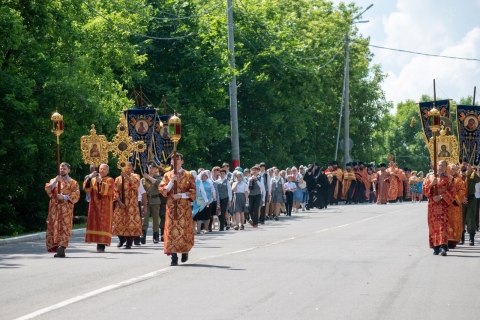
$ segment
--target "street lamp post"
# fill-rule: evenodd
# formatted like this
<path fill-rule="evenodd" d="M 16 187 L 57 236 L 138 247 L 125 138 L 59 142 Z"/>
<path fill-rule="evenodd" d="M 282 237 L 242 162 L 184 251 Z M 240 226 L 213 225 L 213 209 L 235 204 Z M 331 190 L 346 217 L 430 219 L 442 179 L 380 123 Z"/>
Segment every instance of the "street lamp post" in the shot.
<path fill-rule="evenodd" d="M 349 119 L 350 115 L 349 104 L 349 36 L 348 31 L 345 37 L 346 52 L 345 59 L 345 75 L 344 88 L 345 96 L 344 103 L 345 101 L 344 124 L 344 169 L 347 162 L 349 162 L 350 157 L 349 152 L 350 148 L 349 143 Z M 352 19 L 352 23 L 364 23 L 369 21 L 354 21 L 357 19 L 373 6 L 373 4 L 369 5 L 364 11 L 360 13 Z"/>

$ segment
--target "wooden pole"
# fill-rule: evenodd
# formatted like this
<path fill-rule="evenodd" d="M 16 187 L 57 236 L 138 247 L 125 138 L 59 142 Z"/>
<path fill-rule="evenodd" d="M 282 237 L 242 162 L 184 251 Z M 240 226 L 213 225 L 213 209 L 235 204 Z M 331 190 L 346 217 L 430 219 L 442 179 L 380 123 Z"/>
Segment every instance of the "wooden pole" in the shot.
<path fill-rule="evenodd" d="M 125 204 L 125 193 L 124 182 L 124 178 L 122 175 L 122 203 Z"/>
<path fill-rule="evenodd" d="M 436 101 L 436 90 L 435 79 L 433 79 L 433 83 L 434 95 L 434 101 Z"/>
<path fill-rule="evenodd" d="M 175 141 L 174 146 L 173 160 L 174 172 L 175 177 L 178 173 L 177 166 L 177 144 Z M 174 218 L 176 219 L 178 215 L 177 214 L 177 208 L 178 206 L 177 201 L 174 201 Z M 178 192 L 177 187 L 177 181 L 174 181 L 174 194 L 175 196 Z"/>
<path fill-rule="evenodd" d="M 143 90 L 141 85 L 140 88 L 140 107 L 143 107 Z"/>
<path fill-rule="evenodd" d="M 474 91 L 472 105 L 475 105 L 476 93 L 476 86 L 474 87 Z"/>
<path fill-rule="evenodd" d="M 165 97 L 166 96 L 162 95 L 162 100 L 164 111 L 164 115 L 168 114 L 167 113 L 166 108 L 166 102 Z"/>
<path fill-rule="evenodd" d="M 132 86 L 132 88 L 135 100 L 135 103 L 137 107 L 139 106 L 138 101 L 138 97 L 136 92 L 135 87 Z"/>

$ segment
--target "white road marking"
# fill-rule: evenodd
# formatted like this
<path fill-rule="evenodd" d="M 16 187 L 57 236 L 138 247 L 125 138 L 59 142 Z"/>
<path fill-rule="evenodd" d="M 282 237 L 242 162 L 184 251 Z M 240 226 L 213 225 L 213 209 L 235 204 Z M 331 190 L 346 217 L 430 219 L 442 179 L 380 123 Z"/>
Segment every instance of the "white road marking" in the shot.
<path fill-rule="evenodd" d="M 152 272 L 136 277 L 111 285 L 83 294 L 42 309 L 36 311 L 16 319 L 14 320 L 21 320 L 32 319 L 36 317 L 49 312 L 98 295 L 110 291 L 138 283 L 157 276 L 173 268 L 171 267 L 166 267 L 153 272 Z M 249 248 L 207 257 L 199 259 L 199 261 L 235 254 L 251 251 L 257 249 L 262 248 L 297 239 L 297 237 L 291 237 L 264 245 Z M 381 214 L 376 216 L 354 222 L 316 231 L 315 233 L 319 233 L 340 228 L 374 219 L 386 214 Z M 403 210 L 397 210 L 389 213 L 395 213 Z"/>

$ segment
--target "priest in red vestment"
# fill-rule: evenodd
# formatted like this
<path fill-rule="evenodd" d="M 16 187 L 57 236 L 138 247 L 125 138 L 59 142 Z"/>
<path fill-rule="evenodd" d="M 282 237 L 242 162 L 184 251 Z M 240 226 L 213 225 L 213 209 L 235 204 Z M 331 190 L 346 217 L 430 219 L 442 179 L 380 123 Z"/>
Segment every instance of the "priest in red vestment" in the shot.
<path fill-rule="evenodd" d="M 68 175 L 70 171 L 70 166 L 67 162 L 60 163 L 60 175 L 50 181 L 45 187 L 46 192 L 50 199 L 47 219 L 46 244 L 48 252 L 56 252 L 55 257 L 65 257 L 65 251 L 68 246 L 72 231 L 74 204 L 78 202 L 80 195 L 78 183 Z M 60 184 L 60 193 L 57 191 Z"/>
<path fill-rule="evenodd" d="M 113 178 L 107 176 L 109 172 L 109 166 L 106 164 L 101 164 L 99 168 L 99 174 L 95 171 L 91 173 L 83 185 L 85 192 L 90 195 L 87 224 L 86 228 L 85 243 L 97 243 L 97 252 L 105 252 L 105 246 L 110 246 L 111 242 L 112 233 L 113 201 L 115 189 L 115 182 Z"/>
<path fill-rule="evenodd" d="M 380 167 L 380 171 L 377 172 L 373 181 L 374 184 L 378 184 L 378 186 L 376 190 L 377 194 L 377 204 L 387 204 L 388 198 L 388 193 L 390 189 L 390 173 L 386 168 L 386 164 L 381 162 Z"/>
<path fill-rule="evenodd" d="M 433 255 L 446 255 L 448 240 L 448 222 L 450 206 L 455 199 L 454 186 L 454 178 L 446 173 L 447 161 L 439 160 L 437 166 L 437 178 L 433 174 L 428 176 L 423 185 L 423 191 L 428 199 L 428 216 L 429 238 L 429 245 L 434 251 Z"/>
<path fill-rule="evenodd" d="M 182 253 L 181 261 L 185 263 L 188 259 L 188 254 L 194 244 L 194 229 L 193 225 L 191 204 L 196 198 L 196 185 L 194 176 L 182 168 L 183 162 L 183 155 L 177 152 L 177 158 L 173 161 L 173 165 L 177 168 L 177 174 L 175 175 L 173 170 L 165 174 L 159 186 L 159 190 L 163 197 L 167 197 L 167 206 L 165 227 L 164 236 L 164 253 L 171 256 L 171 265 L 174 266 L 178 265 L 178 253 Z M 177 189 L 176 194 L 174 191 L 174 181 L 177 181 Z M 175 202 L 177 207 L 175 213 Z"/>
<path fill-rule="evenodd" d="M 140 185 L 140 178 L 138 174 L 133 173 L 133 167 L 131 163 L 128 163 L 125 167 L 120 176 L 115 179 L 115 191 L 114 196 L 115 206 L 113 218 L 113 234 L 119 236 L 119 243 L 117 247 L 122 247 L 126 240 L 126 249 L 131 249 L 134 239 L 142 234 L 142 222 L 138 205 L 138 189 Z"/>

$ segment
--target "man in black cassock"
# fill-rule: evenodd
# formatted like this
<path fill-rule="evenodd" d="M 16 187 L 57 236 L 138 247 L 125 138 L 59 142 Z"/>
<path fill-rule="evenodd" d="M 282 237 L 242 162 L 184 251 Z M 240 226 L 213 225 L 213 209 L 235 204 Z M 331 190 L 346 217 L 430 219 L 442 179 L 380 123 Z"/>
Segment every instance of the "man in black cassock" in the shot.
<path fill-rule="evenodd" d="M 329 203 L 329 182 L 327 177 L 325 174 L 325 169 L 322 167 L 319 174 L 316 179 L 316 183 L 317 191 L 315 194 L 315 198 L 314 204 L 320 209 L 326 208 Z"/>
<path fill-rule="evenodd" d="M 316 181 L 315 177 L 313 174 L 313 172 L 316 165 L 318 168 L 318 163 L 315 162 L 314 165 L 308 168 L 304 177 L 303 178 L 306 183 L 308 192 L 308 202 L 306 208 L 308 210 L 310 210 L 310 208 L 314 208 L 314 204 L 313 206 L 314 200 L 314 194 L 316 190 Z"/>

